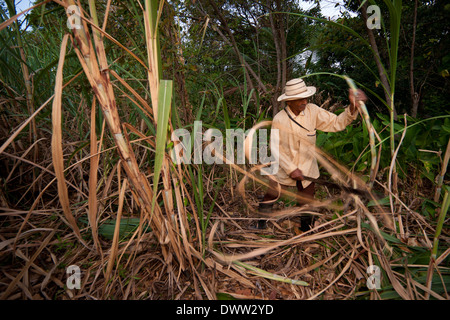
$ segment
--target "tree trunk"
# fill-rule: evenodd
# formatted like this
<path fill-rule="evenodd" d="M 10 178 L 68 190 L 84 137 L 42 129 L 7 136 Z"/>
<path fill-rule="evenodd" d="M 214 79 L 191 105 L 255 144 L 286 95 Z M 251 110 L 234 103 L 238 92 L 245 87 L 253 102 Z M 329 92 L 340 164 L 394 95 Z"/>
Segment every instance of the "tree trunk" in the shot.
<path fill-rule="evenodd" d="M 284 87 L 287 81 L 287 75 L 288 71 L 287 58 L 286 36 L 285 23 L 284 18 L 285 20 L 286 15 L 282 14 L 277 14 L 277 15 L 279 19 L 279 25 L 278 29 L 279 33 L 279 37 L 281 52 L 281 84 L 282 88 Z M 276 5 L 277 3 L 277 11 L 281 12 L 284 11 L 282 5 L 282 1 L 278 0 L 277 0 Z M 284 107 L 284 103 L 283 101 L 280 105 L 280 106 Z"/>
<path fill-rule="evenodd" d="M 274 117 L 283 106 L 283 103 L 277 102 L 277 97 L 281 94 L 287 80 L 287 58 L 286 37 L 285 30 L 284 15 L 280 14 L 273 14 L 273 12 L 284 12 L 282 2 L 279 0 L 275 2 L 276 7 L 273 11 L 269 1 L 267 1 L 267 6 L 269 9 L 269 18 L 270 24 L 272 31 L 275 48 L 276 52 L 277 74 L 277 80 L 275 89 L 273 93 L 272 101 L 273 109 L 273 115 Z"/>
<path fill-rule="evenodd" d="M 281 94 L 282 88 L 282 72 L 281 59 L 282 61 L 281 54 L 280 41 L 279 39 L 278 30 L 275 23 L 272 8 L 269 0 L 267 0 L 267 6 L 269 9 L 269 19 L 273 37 L 275 47 L 276 55 L 277 74 L 277 78 L 275 87 L 272 98 L 273 116 L 277 114 L 279 110 L 279 103 L 276 98 Z"/>
<path fill-rule="evenodd" d="M 374 56 L 377 67 L 381 82 L 384 88 L 384 93 L 387 104 L 390 108 L 392 104 L 391 95 L 391 90 L 387 76 L 387 75 L 384 71 L 375 37 L 372 29 L 366 28 L 370 44 L 374 52 Z M 365 22 L 368 20 L 367 11 L 367 2 L 365 2 L 361 11 Z M 397 118 L 397 114 L 394 106 L 393 106 L 394 117 L 395 121 Z"/>
<path fill-rule="evenodd" d="M 415 0 L 414 13 L 413 29 L 411 49 L 410 66 L 410 93 L 412 104 L 411 115 L 413 118 L 417 117 L 418 108 L 420 97 L 420 95 L 416 92 L 414 84 L 414 57 L 415 41 L 417 21 L 417 14 L 418 0 Z"/>
<path fill-rule="evenodd" d="M 265 94 L 268 92 L 266 87 L 260 78 L 247 62 L 242 55 L 239 50 L 233 34 L 230 29 L 226 20 L 217 6 L 217 4 L 212 0 L 209 1 L 214 11 L 221 23 L 223 28 L 229 36 L 229 41 L 217 28 L 217 30 L 224 40 L 232 46 L 235 52 L 239 59 L 241 64 L 244 68 L 244 69 L 249 86 L 249 89 L 255 88 L 251 79 L 250 74 L 251 74 L 258 84 L 258 88 L 262 90 Z"/>
<path fill-rule="evenodd" d="M 285 23 L 284 18 L 285 20 L 286 15 L 282 14 L 278 14 L 279 22 L 279 29 L 278 27 L 279 34 L 279 38 L 281 50 L 281 61 L 282 71 L 281 80 L 282 82 L 281 84 L 284 88 L 286 81 L 287 83 L 287 73 L 288 69 L 287 62 L 287 57 L 286 36 Z M 283 7 L 282 6 L 282 1 L 278 0 L 277 1 L 277 11 L 282 12 L 280 11 L 284 11 Z"/>

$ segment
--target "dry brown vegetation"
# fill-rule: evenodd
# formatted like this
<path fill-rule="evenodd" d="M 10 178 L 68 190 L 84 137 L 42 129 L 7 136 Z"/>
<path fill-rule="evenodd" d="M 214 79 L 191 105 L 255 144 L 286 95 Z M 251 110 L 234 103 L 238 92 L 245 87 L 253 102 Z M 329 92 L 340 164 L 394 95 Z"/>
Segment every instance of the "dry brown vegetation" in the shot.
<path fill-rule="evenodd" d="M 290 206 L 287 200 L 280 202 L 276 213 L 269 217 L 257 216 L 254 209 L 264 190 L 264 180 L 255 167 L 231 165 L 198 166 L 194 165 L 173 165 L 166 149 L 166 135 L 174 130 L 170 118 L 171 83 L 159 79 L 156 33 L 160 9 L 148 0 L 142 9 L 147 32 L 148 64 L 142 63 L 146 67 L 151 96 L 144 98 L 108 66 L 103 41 L 115 39 L 105 33 L 90 0 L 90 20 L 83 15 L 83 27 L 65 35 L 61 44 L 54 96 L 26 117 L 16 117 L 20 112 L 16 102 L 24 97 L 13 92 L 14 99 L 6 98 L 0 102 L 12 112 L 2 115 L 2 142 L 1 148 L 0 279 L 0 299 L 221 299 L 225 298 L 250 299 L 448 299 L 448 230 L 442 229 L 449 200 L 437 198 L 442 203 L 441 222 L 427 220 L 417 211 L 419 203 L 409 202 L 409 195 L 394 193 L 389 183 L 374 178 L 374 186 L 371 190 L 360 178 L 319 150 L 319 163 L 340 185 L 378 192 L 388 197 L 389 203 L 369 204 L 379 196 L 364 198 L 323 187 L 319 188 L 316 202 L 301 208 Z M 62 93 L 80 73 L 64 83 L 63 74 L 66 48 L 71 45 L 94 94 L 92 102 L 81 100 L 77 107 L 85 117 L 81 129 L 68 110 Z M 157 128 L 155 136 L 145 135 L 139 127 L 125 122 L 127 110 L 120 110 L 125 116 L 119 116 L 119 107 L 124 100 L 133 100 Z M 52 106 L 51 127 L 25 131 L 40 111 Z M 370 264 L 380 266 L 382 291 L 368 290 L 366 283 Z M 67 289 L 67 269 L 69 265 L 77 265 L 82 271 L 80 289 Z M 315 225 L 308 233 L 299 231 L 298 216 L 302 214 L 315 214 Z M 255 230 L 250 227 L 258 219 L 269 219 L 267 230 Z M 101 132 L 96 132 L 96 107 L 101 110 L 104 119 Z M 86 134 L 86 144 L 72 138 L 80 129 Z M 434 236 L 446 245 L 438 253 Z M 435 191 L 431 188 L 422 194 L 431 199 Z M 75 1 L 54 1 L 66 7 Z M 0 30 L 7 28 L 14 20 L 3 22 Z"/>

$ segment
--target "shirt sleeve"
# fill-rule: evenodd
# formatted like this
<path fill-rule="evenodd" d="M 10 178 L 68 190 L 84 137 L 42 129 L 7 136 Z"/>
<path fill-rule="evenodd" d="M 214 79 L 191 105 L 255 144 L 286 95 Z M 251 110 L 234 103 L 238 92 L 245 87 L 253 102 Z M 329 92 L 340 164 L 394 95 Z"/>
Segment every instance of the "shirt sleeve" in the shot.
<path fill-rule="evenodd" d="M 348 107 L 339 115 L 337 115 L 319 107 L 316 107 L 317 111 L 316 125 L 316 129 L 327 132 L 335 132 L 344 130 L 349 124 L 357 118 L 358 114 L 356 110 L 352 116 Z"/>
<path fill-rule="evenodd" d="M 279 134 L 278 135 L 278 142 L 277 140 L 279 151 L 278 149 L 279 159 L 279 165 L 288 175 L 298 168 L 296 164 L 292 161 L 292 157 L 289 156 L 290 152 L 289 143 L 290 139 L 289 138 L 290 132 L 288 131 L 289 125 L 285 123 L 282 123 L 278 117 L 274 117 L 272 124 L 272 129 L 278 129 Z"/>

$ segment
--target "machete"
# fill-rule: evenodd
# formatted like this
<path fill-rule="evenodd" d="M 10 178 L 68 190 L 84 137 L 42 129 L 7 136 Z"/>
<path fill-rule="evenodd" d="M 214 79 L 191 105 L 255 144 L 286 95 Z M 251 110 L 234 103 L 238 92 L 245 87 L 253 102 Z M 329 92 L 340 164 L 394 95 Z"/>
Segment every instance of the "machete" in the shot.
<path fill-rule="evenodd" d="M 306 176 L 303 176 L 303 179 L 309 181 L 313 182 L 317 184 L 326 186 L 331 188 L 338 189 L 339 189 L 348 193 L 350 193 L 363 196 L 371 197 L 371 193 L 365 190 L 348 187 L 344 186 L 322 179 L 317 179 Z"/>

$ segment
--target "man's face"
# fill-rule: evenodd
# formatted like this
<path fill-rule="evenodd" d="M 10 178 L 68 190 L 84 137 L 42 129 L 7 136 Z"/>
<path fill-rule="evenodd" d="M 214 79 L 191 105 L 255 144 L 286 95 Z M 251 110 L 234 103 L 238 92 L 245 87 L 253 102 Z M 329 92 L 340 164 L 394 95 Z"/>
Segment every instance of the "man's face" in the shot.
<path fill-rule="evenodd" d="M 308 99 L 306 98 L 301 99 L 288 101 L 286 102 L 290 108 L 293 108 L 301 111 L 305 109 L 307 102 L 308 104 Z"/>

